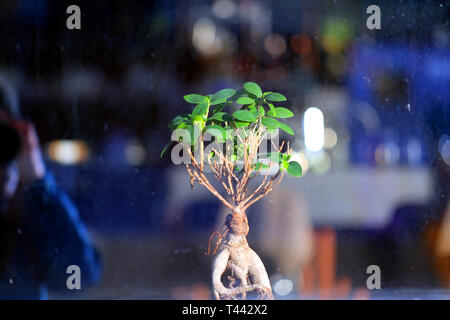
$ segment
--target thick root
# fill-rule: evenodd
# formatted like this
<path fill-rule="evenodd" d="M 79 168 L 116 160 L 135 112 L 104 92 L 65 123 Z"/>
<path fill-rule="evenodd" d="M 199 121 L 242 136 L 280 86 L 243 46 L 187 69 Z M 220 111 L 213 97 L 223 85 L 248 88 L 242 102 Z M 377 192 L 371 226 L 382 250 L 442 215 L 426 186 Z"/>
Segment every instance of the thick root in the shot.
<path fill-rule="evenodd" d="M 273 299 L 269 278 L 262 262 L 258 255 L 248 246 L 236 248 L 236 246 L 231 247 L 225 244 L 214 259 L 212 277 L 214 291 L 214 295 L 217 300 L 224 299 L 237 299 L 240 294 L 244 300 L 247 292 L 256 290 L 258 294 L 258 299 Z M 239 279 L 239 286 L 235 287 L 227 288 L 222 283 L 221 278 L 223 274 L 228 269 L 232 275 L 232 287 L 236 282 L 234 278 Z M 249 283 L 250 278 L 253 283 Z M 238 251 L 237 253 L 233 251 Z"/>
<path fill-rule="evenodd" d="M 273 299 L 270 289 L 264 287 L 256 284 L 251 284 L 253 285 L 241 286 L 233 288 L 227 288 L 223 287 L 223 288 L 219 290 L 215 290 L 214 294 L 217 300 L 224 299 L 226 300 L 231 299 L 236 300 L 239 294 L 245 294 L 251 291 L 257 290 L 260 299 Z"/>
<path fill-rule="evenodd" d="M 273 296 L 269 279 L 263 263 L 257 254 L 249 246 L 246 239 L 249 230 L 247 218 L 244 212 L 237 206 L 233 213 L 227 216 L 225 224 L 227 228 L 226 238 L 213 262 L 212 279 L 215 299 L 237 299 L 238 295 L 245 300 L 247 292 L 257 290 L 259 299 L 273 299 Z M 220 279 L 226 270 L 231 271 L 231 288 L 226 288 Z M 239 285 L 234 287 L 237 279 Z"/>

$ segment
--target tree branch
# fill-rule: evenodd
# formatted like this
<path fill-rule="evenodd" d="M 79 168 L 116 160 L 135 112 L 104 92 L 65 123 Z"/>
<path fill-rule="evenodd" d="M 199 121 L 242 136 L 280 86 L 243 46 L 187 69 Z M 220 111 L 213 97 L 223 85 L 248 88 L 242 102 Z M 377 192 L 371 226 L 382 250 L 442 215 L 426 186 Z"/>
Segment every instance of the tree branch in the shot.
<path fill-rule="evenodd" d="M 280 183 L 284 176 L 285 172 L 283 170 L 277 181 L 273 184 L 275 180 L 276 179 L 271 179 L 268 184 L 264 187 L 264 191 L 257 196 L 252 200 L 246 204 L 244 205 L 243 209 L 245 210 L 253 204 L 265 196 L 269 193 Z M 255 195 L 255 193 L 251 195 Z M 249 200 L 248 198 L 247 202 Z"/>
<path fill-rule="evenodd" d="M 233 206 L 224 198 L 215 189 L 210 183 L 206 176 L 204 175 L 203 171 L 199 165 L 196 161 L 189 147 L 187 149 L 190 156 L 193 168 L 193 170 L 190 170 L 189 166 L 187 166 L 188 172 L 189 173 L 191 177 L 191 182 L 193 177 L 197 182 L 202 185 L 209 191 L 217 198 L 227 207 L 232 210 Z"/>

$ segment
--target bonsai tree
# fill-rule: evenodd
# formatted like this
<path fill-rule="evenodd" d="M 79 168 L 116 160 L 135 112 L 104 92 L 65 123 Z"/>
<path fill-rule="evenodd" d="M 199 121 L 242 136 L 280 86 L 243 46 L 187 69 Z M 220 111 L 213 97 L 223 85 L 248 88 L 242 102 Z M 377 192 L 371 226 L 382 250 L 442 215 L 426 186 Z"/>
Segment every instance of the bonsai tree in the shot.
<path fill-rule="evenodd" d="M 276 140 L 279 128 L 292 136 L 295 132 L 286 124 L 277 120 L 293 117 L 293 112 L 283 107 L 275 107 L 273 103 L 285 101 L 285 96 L 275 92 L 263 92 L 258 84 L 247 81 L 240 90 L 224 89 L 210 95 L 189 94 L 184 97 L 185 101 L 195 105 L 191 113 L 176 116 L 169 124 L 169 128 L 173 130 L 171 141 L 164 148 L 160 156 L 173 144 L 171 155 L 174 164 L 184 164 L 190 179 L 191 188 L 197 183 L 203 186 L 231 211 L 226 218 L 221 232 L 215 231 L 209 241 L 218 233 L 212 271 L 212 282 L 215 299 L 226 299 L 245 298 L 247 292 L 256 290 L 260 298 L 273 299 L 272 290 L 266 270 L 258 254 L 250 248 L 246 239 L 249 229 L 246 211 L 249 207 L 272 191 L 282 180 L 286 172 L 295 177 L 302 176 L 302 169 L 299 163 L 290 160 L 292 150 L 287 143 Z M 227 286 L 221 281 L 225 271 L 229 273 Z M 266 152 L 268 144 L 272 150 Z M 209 179 L 216 179 L 215 184 Z"/>

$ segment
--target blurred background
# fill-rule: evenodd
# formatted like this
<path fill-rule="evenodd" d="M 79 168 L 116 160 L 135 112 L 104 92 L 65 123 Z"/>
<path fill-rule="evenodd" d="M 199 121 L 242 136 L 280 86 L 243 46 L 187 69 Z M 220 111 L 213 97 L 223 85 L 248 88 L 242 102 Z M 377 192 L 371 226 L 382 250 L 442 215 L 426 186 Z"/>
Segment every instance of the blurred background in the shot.
<path fill-rule="evenodd" d="M 276 299 L 450 298 L 450 210 L 449 199 L 450 139 L 450 74 L 449 1 L 382 1 L 380 31 L 366 28 L 367 8 L 373 1 L 291 0 L 80 1 L 4 0 L 0 3 L 0 75 L 16 87 L 25 117 L 35 122 L 48 166 L 77 205 L 104 260 L 103 279 L 98 286 L 75 293 L 53 293 L 55 298 L 148 299 L 211 299 L 210 276 L 212 255 L 205 255 L 210 234 L 223 223 L 224 208 L 200 186 L 191 191 L 186 170 L 171 163 L 169 155 L 161 159 L 160 152 L 171 136 L 166 124 L 178 114 L 192 111 L 182 97 L 189 93 L 209 94 L 224 88 L 238 88 L 246 81 L 258 82 L 265 91 L 278 91 L 289 97 L 285 104 L 297 115 L 288 122 L 296 132 L 295 138 L 284 136 L 294 148 L 294 158 L 302 164 L 304 175 L 301 179 L 286 178 L 274 192 L 249 210 L 249 244 L 260 254 L 269 273 Z M 66 29 L 66 8 L 72 3 L 81 7 L 81 30 Z M 368 266 L 377 264 L 381 271 L 381 290 L 367 290 Z"/>

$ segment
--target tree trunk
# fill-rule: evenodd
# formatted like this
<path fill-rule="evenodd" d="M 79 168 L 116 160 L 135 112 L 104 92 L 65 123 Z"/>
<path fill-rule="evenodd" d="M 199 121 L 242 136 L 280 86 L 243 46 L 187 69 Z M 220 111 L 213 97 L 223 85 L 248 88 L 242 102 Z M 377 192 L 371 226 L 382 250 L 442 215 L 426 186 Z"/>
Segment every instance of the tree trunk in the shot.
<path fill-rule="evenodd" d="M 249 231 L 248 221 L 245 213 L 237 206 L 233 212 L 226 217 L 225 225 L 226 229 L 226 235 L 213 262 L 212 278 L 214 293 L 216 299 L 237 299 L 240 293 L 242 299 L 245 299 L 247 292 L 257 290 L 260 299 L 273 299 L 273 296 L 269 279 L 263 263 L 257 254 L 249 246 L 246 237 Z M 229 271 L 231 275 L 229 278 L 230 282 L 229 288 L 224 286 L 221 279 L 225 271 Z"/>

